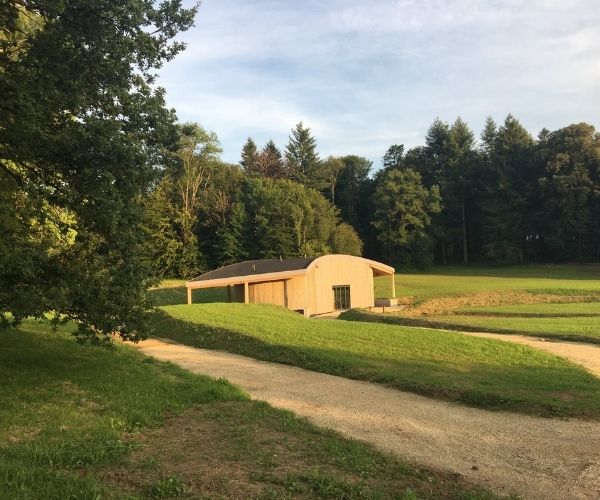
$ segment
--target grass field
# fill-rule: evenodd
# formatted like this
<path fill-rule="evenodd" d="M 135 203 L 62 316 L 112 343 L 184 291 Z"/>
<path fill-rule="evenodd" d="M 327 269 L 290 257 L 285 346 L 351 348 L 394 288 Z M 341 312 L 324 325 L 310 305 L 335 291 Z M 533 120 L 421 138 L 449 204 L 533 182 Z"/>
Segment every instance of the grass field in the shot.
<path fill-rule="evenodd" d="M 522 290 L 539 293 L 546 292 L 560 294 L 578 294 L 587 293 L 600 295 L 600 264 L 588 265 L 537 265 L 494 267 L 437 267 L 430 271 L 418 274 L 397 274 L 395 280 L 397 296 L 409 298 L 418 303 L 433 298 L 458 296 L 480 292 Z M 389 280 L 376 277 L 376 297 L 388 297 L 390 292 Z"/>
<path fill-rule="evenodd" d="M 524 266 L 500 268 L 438 268 L 432 272 L 418 275 L 410 274 L 395 275 L 397 294 L 408 308 L 393 314 L 395 318 L 383 322 L 411 326 L 418 326 L 459 330 L 532 335 L 551 338 L 593 343 L 600 343 L 600 265 L 559 265 L 553 266 Z M 376 280 L 377 295 L 389 294 L 389 282 Z M 371 315 L 362 315 L 361 319 L 381 320 Z"/>
<path fill-rule="evenodd" d="M 214 304 L 163 306 L 164 313 L 155 317 L 155 334 L 187 344 L 202 347 L 227 350 L 260 359 L 292 364 L 314 370 L 352 378 L 379 382 L 393 387 L 476 406 L 548 415 L 600 417 L 600 381 L 581 368 L 562 359 L 524 347 L 493 340 L 474 338 L 448 332 L 337 320 L 309 319 L 275 306 L 247 304 Z"/>
<path fill-rule="evenodd" d="M 470 315 L 450 314 L 448 315 L 430 315 L 419 318 L 405 318 L 399 317 L 397 324 L 460 330 L 532 335 L 546 338 L 595 343 L 600 343 L 600 316 L 534 317 L 499 317 L 495 315 Z"/>
<path fill-rule="evenodd" d="M 365 445 L 315 427 L 287 412 L 276 410 L 263 403 L 249 401 L 244 394 L 226 382 L 195 375 L 171 365 L 147 358 L 126 346 L 119 345 L 112 349 L 77 345 L 66 326 L 51 334 L 48 323 L 26 321 L 21 329 L 2 331 L 0 337 L 0 497 L 14 499 L 185 498 L 288 498 L 295 496 L 307 498 L 493 498 L 489 493 L 469 486 L 454 475 L 416 468 Z"/>

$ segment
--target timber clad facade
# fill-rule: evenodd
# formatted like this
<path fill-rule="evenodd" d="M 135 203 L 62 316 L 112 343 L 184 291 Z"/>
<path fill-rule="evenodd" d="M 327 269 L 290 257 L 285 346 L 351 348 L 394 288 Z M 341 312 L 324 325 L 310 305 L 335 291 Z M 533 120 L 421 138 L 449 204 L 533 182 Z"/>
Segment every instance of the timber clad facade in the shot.
<path fill-rule="evenodd" d="M 229 300 L 250 303 L 265 303 L 279 305 L 302 313 L 307 316 L 317 315 L 345 309 L 369 307 L 374 305 L 373 276 L 390 276 L 393 286 L 394 268 L 381 263 L 364 258 L 346 255 L 326 255 L 318 258 L 302 259 L 270 259 L 241 262 L 206 273 L 186 283 L 188 294 L 188 303 L 192 303 L 192 290 L 202 288 L 227 287 Z"/>

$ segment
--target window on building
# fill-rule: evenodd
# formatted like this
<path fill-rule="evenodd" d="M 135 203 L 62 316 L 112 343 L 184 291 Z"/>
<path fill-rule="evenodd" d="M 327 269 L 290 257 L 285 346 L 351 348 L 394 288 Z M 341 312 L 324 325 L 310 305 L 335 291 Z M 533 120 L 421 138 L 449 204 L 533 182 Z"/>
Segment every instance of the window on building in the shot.
<path fill-rule="evenodd" d="M 351 305 L 350 296 L 350 286 L 345 285 L 343 286 L 333 286 L 334 306 L 336 310 L 345 310 L 350 309 Z"/>

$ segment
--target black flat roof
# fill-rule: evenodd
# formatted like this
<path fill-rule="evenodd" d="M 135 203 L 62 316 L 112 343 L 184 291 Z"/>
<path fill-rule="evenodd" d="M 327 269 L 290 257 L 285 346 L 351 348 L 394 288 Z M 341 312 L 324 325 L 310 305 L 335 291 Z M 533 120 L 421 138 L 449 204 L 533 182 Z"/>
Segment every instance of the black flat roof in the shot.
<path fill-rule="evenodd" d="M 317 258 L 316 257 L 311 258 L 275 259 L 267 259 L 251 260 L 229 265 L 203 274 L 189 281 L 202 281 L 235 277 L 240 276 L 258 275 L 262 274 L 282 272 L 305 269 Z"/>

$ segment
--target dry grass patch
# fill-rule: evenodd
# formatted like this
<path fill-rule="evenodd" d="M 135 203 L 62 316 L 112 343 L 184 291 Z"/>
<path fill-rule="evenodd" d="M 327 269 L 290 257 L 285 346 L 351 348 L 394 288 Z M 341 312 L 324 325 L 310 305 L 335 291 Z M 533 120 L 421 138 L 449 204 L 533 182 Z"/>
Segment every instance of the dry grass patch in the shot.
<path fill-rule="evenodd" d="M 133 492 L 143 491 L 150 497 L 173 496 L 214 498 L 416 498 L 489 498 L 489 494 L 473 488 L 455 475 L 417 469 L 376 451 L 367 445 L 344 439 L 332 432 L 315 427 L 287 412 L 275 411 L 263 402 L 216 403 L 198 406 L 169 421 L 162 427 L 146 431 L 139 435 L 136 450 L 121 467 L 107 471 L 104 478 L 119 488 Z"/>
<path fill-rule="evenodd" d="M 539 304 L 585 302 L 597 301 L 599 297 L 595 295 L 568 295 L 544 293 L 534 293 L 521 290 L 505 291 L 489 291 L 457 296 L 440 297 L 429 299 L 411 306 L 396 313 L 411 316 L 445 314 L 451 313 L 455 310 L 470 307 L 486 307 L 508 305 Z"/>

